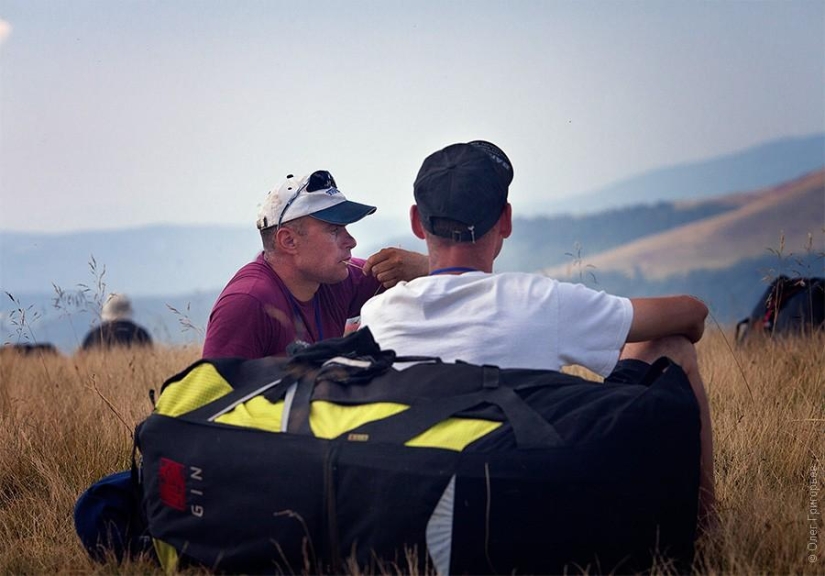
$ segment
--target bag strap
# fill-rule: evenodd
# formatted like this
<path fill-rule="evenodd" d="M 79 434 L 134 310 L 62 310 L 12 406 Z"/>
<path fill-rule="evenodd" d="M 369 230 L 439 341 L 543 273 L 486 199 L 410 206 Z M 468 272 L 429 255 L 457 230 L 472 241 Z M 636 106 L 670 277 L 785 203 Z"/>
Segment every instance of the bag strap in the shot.
<path fill-rule="evenodd" d="M 412 355 L 408 356 L 396 356 L 394 359 L 394 363 L 419 363 L 442 364 L 444 363 L 440 357 L 426 356 L 421 356 Z"/>
<path fill-rule="evenodd" d="M 312 435 L 309 419 L 311 407 L 311 399 L 315 383 L 315 375 L 311 373 L 298 380 L 294 395 L 291 402 L 287 419 L 287 432 L 305 435 Z"/>
<path fill-rule="evenodd" d="M 563 445 L 564 441 L 552 425 L 548 422 L 511 389 L 500 388 L 487 388 L 479 392 L 443 398 L 421 400 L 403 412 L 391 417 L 368 423 L 348 432 L 346 436 L 346 440 L 403 444 L 450 417 L 484 403 L 496 405 L 504 412 L 505 418 L 513 428 L 517 445 L 521 448 L 555 447 Z"/>
<path fill-rule="evenodd" d="M 381 350 L 368 328 L 363 328 L 343 337 L 329 338 L 307 346 L 296 347 L 289 356 L 295 361 L 319 366 L 331 358 L 338 356 L 358 357 L 371 356 L 375 358 L 384 357 L 391 364 L 395 356 L 395 352 L 391 350 Z"/>
<path fill-rule="evenodd" d="M 219 416 L 228 412 L 238 405 L 256 396 L 266 393 L 269 398 L 278 398 L 284 395 L 289 386 L 295 383 L 295 377 L 288 373 L 284 373 L 280 377 L 261 386 L 241 386 L 214 401 L 181 416 L 188 420 L 212 421 Z"/>

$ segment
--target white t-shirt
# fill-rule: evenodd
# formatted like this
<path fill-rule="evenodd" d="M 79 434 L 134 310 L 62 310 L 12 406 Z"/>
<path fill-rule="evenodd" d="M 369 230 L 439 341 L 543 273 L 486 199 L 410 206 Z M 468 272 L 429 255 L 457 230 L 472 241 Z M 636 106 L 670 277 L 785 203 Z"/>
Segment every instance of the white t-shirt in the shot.
<path fill-rule="evenodd" d="M 469 272 L 459 275 L 435 275 L 400 283 L 388 291 L 369 300 L 361 309 L 361 326 L 369 328 L 381 349 L 392 349 L 399 355 L 437 356 L 448 362 L 460 360 L 476 364 L 491 364 L 504 368 L 559 369 L 566 365 L 581 365 L 602 376 L 607 376 L 615 366 L 631 325 L 633 314 L 631 300 L 591 289 L 579 284 L 563 283 L 541 275 L 521 273 L 490 274 L 482 272 Z"/>

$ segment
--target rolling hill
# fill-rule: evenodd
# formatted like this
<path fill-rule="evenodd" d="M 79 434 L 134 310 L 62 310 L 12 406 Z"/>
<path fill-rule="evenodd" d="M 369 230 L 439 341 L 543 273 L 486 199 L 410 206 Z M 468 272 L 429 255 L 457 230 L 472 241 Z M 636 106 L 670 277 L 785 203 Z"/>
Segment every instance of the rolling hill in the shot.
<path fill-rule="evenodd" d="M 778 186 L 747 193 L 738 193 L 711 201 L 716 205 L 726 205 L 728 210 L 657 233 L 646 236 L 620 246 L 587 257 L 584 264 L 601 272 L 617 272 L 629 276 L 640 276 L 650 280 L 658 280 L 699 270 L 718 270 L 730 267 L 741 261 L 771 254 L 777 257 L 790 257 L 807 251 L 823 253 L 825 245 L 825 170 L 819 170 Z M 564 278 L 577 273 L 570 265 L 558 265 L 542 270 L 549 275 Z M 684 203 L 696 207 L 708 202 Z"/>

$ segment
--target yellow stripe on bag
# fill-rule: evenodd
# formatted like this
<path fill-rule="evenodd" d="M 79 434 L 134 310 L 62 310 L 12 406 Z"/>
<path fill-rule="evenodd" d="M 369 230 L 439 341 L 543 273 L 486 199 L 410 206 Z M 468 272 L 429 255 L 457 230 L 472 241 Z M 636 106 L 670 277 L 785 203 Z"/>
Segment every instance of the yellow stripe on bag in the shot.
<path fill-rule="evenodd" d="M 280 432 L 282 418 L 283 414 L 284 402 L 280 401 L 273 403 L 261 396 L 253 398 L 246 402 L 237 406 L 229 412 L 218 417 L 214 421 L 224 424 L 257 429 L 272 432 Z"/>
<path fill-rule="evenodd" d="M 328 439 L 337 437 L 364 424 L 389 417 L 405 410 L 410 406 L 404 404 L 385 402 L 371 403 L 354 406 L 336 404 L 331 402 L 318 400 L 312 402 L 310 413 L 310 427 L 316 437 Z"/>
<path fill-rule="evenodd" d="M 202 363 L 190 370 L 180 381 L 167 385 L 160 396 L 155 407 L 155 412 L 167 416 L 176 417 L 201 407 L 231 392 L 232 388 L 211 363 Z"/>
<path fill-rule="evenodd" d="M 159 398 L 155 408 L 157 413 L 174 417 L 190 412 L 231 392 L 232 388 L 211 364 L 204 363 L 195 367 L 179 381 L 168 385 Z M 344 405 L 318 400 L 311 403 L 310 426 L 315 437 L 327 439 L 335 438 L 364 424 L 393 416 L 409 408 L 406 404 L 381 402 L 358 405 Z M 473 442 L 499 428 L 502 423 L 482 419 L 450 418 L 434 426 L 404 444 L 410 447 L 440 448 L 460 451 Z M 258 395 L 216 419 L 218 423 L 280 433 L 284 407 L 284 401 L 273 403 Z"/>
<path fill-rule="evenodd" d="M 159 539 L 153 538 L 153 546 L 165 573 L 169 575 L 177 573 L 179 558 L 177 550 L 171 545 L 166 543 Z"/>
<path fill-rule="evenodd" d="M 353 406 L 336 404 L 331 402 L 318 400 L 311 403 L 310 426 L 315 436 L 327 439 L 335 438 L 366 423 L 390 417 L 406 410 L 409 406 L 396 403 L 373 403 Z M 460 451 L 473 442 L 499 428 L 503 423 L 490 420 L 462 418 L 449 418 L 405 443 L 406 446 L 413 447 L 439 448 Z M 357 438 L 356 440 L 368 441 L 370 438 Z"/>
<path fill-rule="evenodd" d="M 405 443 L 408 447 L 419 447 L 440 448 L 461 451 L 468 445 L 499 428 L 503 423 L 480 419 L 458 418 L 448 418 Z"/>
<path fill-rule="evenodd" d="M 327 439 L 335 438 L 348 431 L 370 422 L 388 417 L 407 409 L 407 405 L 392 403 L 373 403 L 354 406 L 346 406 L 324 401 L 314 401 L 311 406 L 310 423 L 311 430 L 316 437 Z M 255 397 L 216 419 L 219 423 L 280 433 L 284 407 L 284 401 L 272 403 L 262 397 Z"/>

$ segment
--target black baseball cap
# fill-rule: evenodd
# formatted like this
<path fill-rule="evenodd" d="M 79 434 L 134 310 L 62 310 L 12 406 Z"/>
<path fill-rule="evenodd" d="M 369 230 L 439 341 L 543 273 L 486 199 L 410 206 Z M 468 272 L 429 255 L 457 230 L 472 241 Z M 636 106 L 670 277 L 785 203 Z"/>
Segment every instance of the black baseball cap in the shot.
<path fill-rule="evenodd" d="M 489 231 L 498 220 L 507 202 L 509 186 L 513 178 L 512 164 L 504 152 L 497 146 L 487 141 L 477 140 L 472 142 L 453 144 L 432 154 L 425 159 L 414 182 L 414 195 L 422 224 L 427 231 L 437 236 L 449 238 L 459 242 L 473 242 Z"/>

